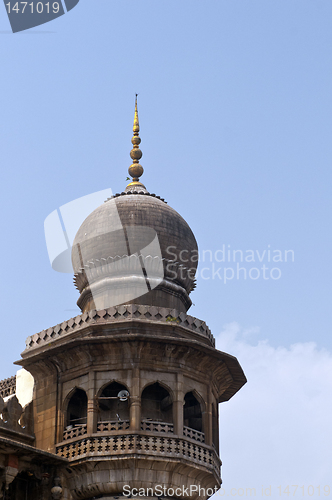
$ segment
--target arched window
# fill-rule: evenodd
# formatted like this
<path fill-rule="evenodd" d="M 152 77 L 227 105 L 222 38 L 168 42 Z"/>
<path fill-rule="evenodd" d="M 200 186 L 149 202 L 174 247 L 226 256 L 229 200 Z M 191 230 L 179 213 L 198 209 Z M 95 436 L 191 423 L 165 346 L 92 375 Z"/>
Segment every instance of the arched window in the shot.
<path fill-rule="evenodd" d="M 84 390 L 80 389 L 76 389 L 70 399 L 68 405 L 67 409 L 67 413 L 66 426 L 80 426 L 87 423 L 87 396 Z"/>
<path fill-rule="evenodd" d="M 100 395 L 98 399 L 98 404 L 99 408 L 98 415 L 98 422 L 125 421 L 129 420 L 129 407 L 128 400 L 122 402 L 118 396 L 120 391 L 127 390 L 125 386 L 117 382 L 112 382 L 104 388 Z"/>
<path fill-rule="evenodd" d="M 142 420 L 148 420 L 164 422 L 171 423 L 173 422 L 172 407 L 172 400 L 170 395 L 168 391 L 158 383 L 154 383 L 154 384 L 147 386 L 142 393 L 141 401 L 142 409 Z"/>
<path fill-rule="evenodd" d="M 184 415 L 184 426 L 189 427 L 198 431 L 202 432 L 202 413 L 200 404 L 192 392 L 190 392 L 185 395 L 184 402 L 184 409 L 183 407 Z"/>

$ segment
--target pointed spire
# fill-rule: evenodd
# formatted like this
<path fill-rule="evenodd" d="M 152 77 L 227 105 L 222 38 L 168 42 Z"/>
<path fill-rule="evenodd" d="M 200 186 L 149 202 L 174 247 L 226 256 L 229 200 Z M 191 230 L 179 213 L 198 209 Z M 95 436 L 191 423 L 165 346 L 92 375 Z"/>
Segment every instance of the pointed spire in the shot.
<path fill-rule="evenodd" d="M 134 135 L 137 135 L 137 137 L 140 129 L 139 126 L 138 110 L 137 105 L 137 98 L 138 94 L 136 94 L 135 101 L 135 109 L 134 120 L 133 129 Z"/>
<path fill-rule="evenodd" d="M 131 141 L 133 145 L 133 148 L 130 153 L 130 156 L 133 161 L 132 165 L 128 168 L 129 175 L 133 178 L 132 182 L 128 184 L 127 188 L 130 187 L 141 187 L 145 189 L 145 186 L 139 181 L 139 177 L 143 174 L 143 167 L 139 164 L 139 160 L 140 160 L 142 156 L 142 152 L 139 148 L 141 141 L 139 134 L 139 122 L 137 104 L 137 95 L 136 93 L 135 104 L 135 110 L 133 128 L 133 136 Z"/>

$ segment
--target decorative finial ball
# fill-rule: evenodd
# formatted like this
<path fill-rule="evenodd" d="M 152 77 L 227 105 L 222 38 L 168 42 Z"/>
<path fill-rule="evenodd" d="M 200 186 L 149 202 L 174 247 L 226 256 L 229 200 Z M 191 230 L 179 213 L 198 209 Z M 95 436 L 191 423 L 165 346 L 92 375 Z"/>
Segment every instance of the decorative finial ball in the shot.
<path fill-rule="evenodd" d="M 139 145 L 141 142 L 141 138 L 137 136 L 133 136 L 131 140 L 132 143 L 135 147 L 135 145 Z"/>
<path fill-rule="evenodd" d="M 140 177 L 143 173 L 143 168 L 139 163 L 135 163 L 130 166 L 128 170 L 130 176 L 134 178 L 136 178 Z"/>
<path fill-rule="evenodd" d="M 61 486 L 61 481 L 59 477 L 55 477 L 54 480 L 55 485 L 52 487 L 51 492 L 52 498 L 55 500 L 60 500 L 62 497 L 63 490 Z"/>
<path fill-rule="evenodd" d="M 142 152 L 141 150 L 137 148 L 138 149 L 132 149 L 130 153 L 130 158 L 131 156 L 132 160 L 140 160 L 142 157 Z"/>

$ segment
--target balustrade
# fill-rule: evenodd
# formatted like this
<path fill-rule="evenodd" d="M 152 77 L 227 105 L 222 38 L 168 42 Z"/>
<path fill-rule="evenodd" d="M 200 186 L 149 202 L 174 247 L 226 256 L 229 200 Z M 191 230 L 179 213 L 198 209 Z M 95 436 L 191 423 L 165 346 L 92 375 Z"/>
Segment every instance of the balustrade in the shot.
<path fill-rule="evenodd" d="M 143 420 L 141 423 L 141 431 L 157 433 L 165 433 L 174 434 L 174 425 L 171 423 L 157 421 Z M 117 433 L 120 431 L 129 430 L 130 426 L 129 420 L 117 421 L 106 421 L 98 422 L 97 427 L 97 432 Z M 66 428 L 63 434 L 63 441 L 68 440 L 87 434 L 87 429 L 86 424 L 83 424 L 68 428 Z M 183 431 L 184 438 L 185 437 L 201 443 L 205 443 L 205 437 L 204 433 L 191 428 L 184 426 Z"/>
<path fill-rule="evenodd" d="M 174 428 L 173 424 L 157 421 L 143 420 L 141 423 L 141 430 L 151 432 L 166 433 L 170 433 L 174 434 Z"/>
<path fill-rule="evenodd" d="M 205 437 L 204 433 L 196 430 L 189 427 L 184 426 L 183 430 L 183 434 L 184 436 L 194 440 L 197 441 L 204 443 L 205 441 Z"/>
<path fill-rule="evenodd" d="M 80 424 L 82 425 L 69 426 L 64 430 L 63 435 L 63 440 L 67 440 L 78 437 L 87 433 L 87 429 L 86 424 Z"/>
<path fill-rule="evenodd" d="M 97 432 L 116 432 L 129 429 L 130 424 L 128 419 L 123 421 L 106 421 L 98 422 L 97 427 Z"/>
<path fill-rule="evenodd" d="M 68 459 L 72 461 L 81 459 L 87 456 L 91 457 L 106 456 L 116 459 L 120 454 L 120 456 L 137 454 L 141 456 L 154 456 L 162 459 L 169 458 L 182 459 L 212 469 L 219 475 L 220 471 L 220 461 L 214 449 L 202 443 L 198 444 L 183 438 L 160 436 L 153 436 L 133 434 L 126 434 L 124 435 L 94 435 L 83 438 L 79 438 L 73 441 L 66 443 L 60 443 L 56 448 L 57 455 Z"/>

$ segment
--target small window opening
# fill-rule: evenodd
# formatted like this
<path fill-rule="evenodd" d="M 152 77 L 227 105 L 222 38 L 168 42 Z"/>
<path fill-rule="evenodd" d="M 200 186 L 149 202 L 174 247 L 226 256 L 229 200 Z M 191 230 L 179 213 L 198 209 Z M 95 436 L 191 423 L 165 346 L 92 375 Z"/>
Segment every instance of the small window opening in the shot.
<path fill-rule="evenodd" d="M 124 401 L 120 401 L 118 395 L 120 391 L 127 390 L 125 386 L 116 382 L 113 382 L 104 388 L 98 399 L 99 412 L 98 413 L 98 421 L 102 422 L 113 421 L 125 421 L 129 420 L 129 407 L 128 400 Z"/>
<path fill-rule="evenodd" d="M 170 395 L 168 391 L 158 383 L 155 383 L 145 388 L 142 394 L 142 420 L 148 420 L 164 422 L 169 423 L 173 423 L 172 406 L 172 400 Z"/>
<path fill-rule="evenodd" d="M 86 424 L 87 420 L 87 397 L 85 391 L 81 389 L 76 389 L 70 400 L 68 404 L 67 413 L 67 427 L 72 426 L 80 426 Z"/>
<path fill-rule="evenodd" d="M 190 392 L 185 395 L 184 402 L 184 425 L 195 430 L 202 432 L 202 413 L 200 404 L 192 392 Z"/>

